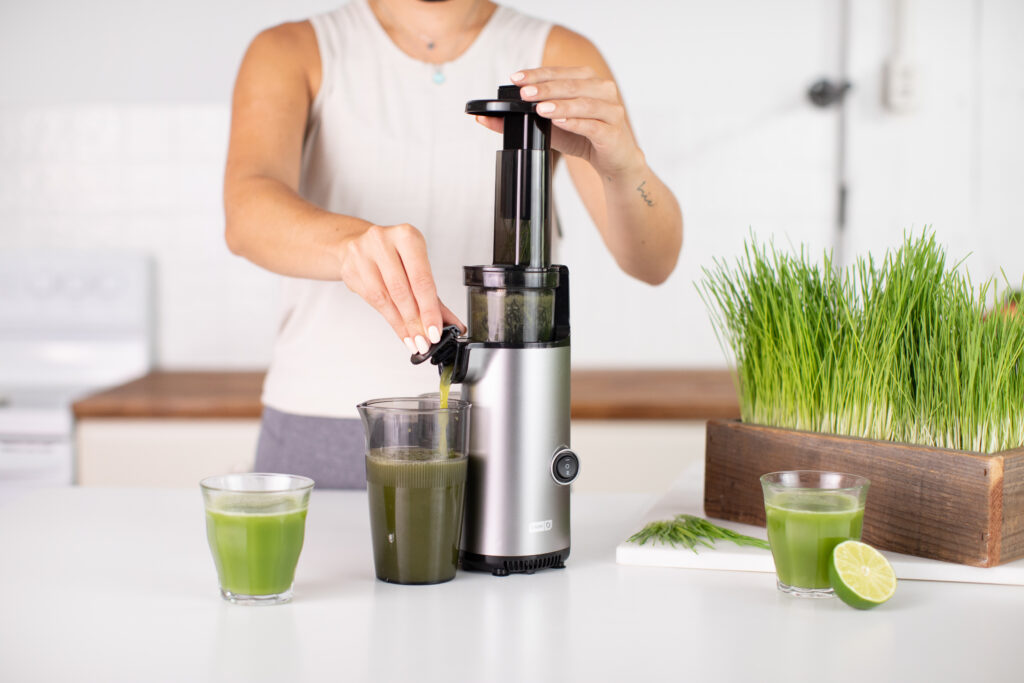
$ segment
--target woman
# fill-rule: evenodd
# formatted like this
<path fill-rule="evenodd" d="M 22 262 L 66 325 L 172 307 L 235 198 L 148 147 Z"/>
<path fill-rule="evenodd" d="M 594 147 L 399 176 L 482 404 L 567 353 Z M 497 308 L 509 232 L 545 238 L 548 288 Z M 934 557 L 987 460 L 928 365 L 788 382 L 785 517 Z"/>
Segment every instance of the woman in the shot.
<path fill-rule="evenodd" d="M 625 272 L 652 285 L 664 281 L 674 268 L 681 244 L 682 221 L 676 199 L 648 166 L 634 138 L 612 75 L 597 49 L 583 36 L 484 0 L 353 0 L 333 12 L 268 29 L 253 39 L 236 79 L 225 185 L 226 240 L 231 251 L 285 277 L 284 312 L 263 394 L 264 413 L 255 467 L 260 471 L 288 471 L 312 476 L 321 487 L 364 486 L 361 429 L 354 408 L 363 399 L 436 390 L 437 374 L 408 364 L 408 353 L 425 350 L 447 323 L 462 325 L 452 308 L 463 302 L 462 266 L 491 262 L 494 151 L 500 146 L 500 122 L 481 117 L 477 126 L 463 111 L 467 100 L 490 97 L 509 77 L 553 124 L 552 147 L 565 160 L 574 183 L 610 252 Z M 405 348 L 385 342 L 393 332 Z"/>

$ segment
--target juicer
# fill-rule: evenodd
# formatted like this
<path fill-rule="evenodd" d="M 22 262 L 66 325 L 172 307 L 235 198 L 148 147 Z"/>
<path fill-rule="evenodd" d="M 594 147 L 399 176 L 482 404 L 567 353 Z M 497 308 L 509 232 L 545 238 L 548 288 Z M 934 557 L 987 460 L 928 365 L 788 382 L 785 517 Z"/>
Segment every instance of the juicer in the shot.
<path fill-rule="evenodd" d="M 461 338 L 453 325 L 445 329 L 440 340 L 425 353 L 412 355 L 413 364 L 429 360 L 440 369 L 453 365 L 452 384 L 462 384 L 462 398 L 471 403 L 466 499 L 460 558 L 463 569 L 491 572 L 497 576 L 563 567 L 570 551 L 570 486 L 580 471 L 579 459 L 570 448 L 570 365 L 569 276 L 567 267 L 551 264 L 553 209 L 551 198 L 551 121 L 535 114 L 535 104 L 521 100 L 518 86 L 499 86 L 497 99 L 469 101 L 465 113 L 504 118 L 503 148 L 497 152 L 492 265 L 464 266 L 465 283 L 468 289 L 468 332 Z"/>

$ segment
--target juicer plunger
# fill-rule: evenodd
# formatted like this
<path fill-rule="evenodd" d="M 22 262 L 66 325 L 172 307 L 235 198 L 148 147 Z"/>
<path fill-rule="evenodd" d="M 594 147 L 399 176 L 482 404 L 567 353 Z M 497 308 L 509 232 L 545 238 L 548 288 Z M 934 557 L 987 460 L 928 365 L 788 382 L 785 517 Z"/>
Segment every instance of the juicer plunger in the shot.
<path fill-rule="evenodd" d="M 564 266 L 551 264 L 551 233 L 554 220 L 551 199 L 552 159 L 550 145 L 551 122 L 535 113 L 535 104 L 521 100 L 518 86 L 499 86 L 497 99 L 469 101 L 465 113 L 504 118 L 503 149 L 497 151 L 493 264 L 463 268 L 468 292 L 469 329 L 464 339 L 450 326 L 425 354 L 413 354 L 412 363 L 432 362 L 440 368 L 454 364 L 452 382 L 463 384 L 462 398 L 472 403 L 465 513 L 460 555 L 464 569 L 489 571 L 498 576 L 563 566 L 570 553 L 570 485 L 579 473 L 579 459 L 570 448 L 570 396 L 569 270 Z"/>

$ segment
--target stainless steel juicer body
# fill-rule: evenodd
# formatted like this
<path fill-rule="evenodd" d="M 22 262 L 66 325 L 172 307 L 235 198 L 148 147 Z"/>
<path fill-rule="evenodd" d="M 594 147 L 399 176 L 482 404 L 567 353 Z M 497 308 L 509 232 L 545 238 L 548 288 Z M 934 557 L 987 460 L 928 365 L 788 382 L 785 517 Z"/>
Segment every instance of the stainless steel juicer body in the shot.
<path fill-rule="evenodd" d="M 559 478 L 554 469 L 557 460 L 568 456 L 570 398 L 569 394 L 570 349 L 567 345 L 547 348 L 469 348 L 468 365 L 462 396 L 472 404 L 466 508 L 461 546 L 463 567 L 500 573 L 562 566 L 570 551 L 570 478 Z"/>

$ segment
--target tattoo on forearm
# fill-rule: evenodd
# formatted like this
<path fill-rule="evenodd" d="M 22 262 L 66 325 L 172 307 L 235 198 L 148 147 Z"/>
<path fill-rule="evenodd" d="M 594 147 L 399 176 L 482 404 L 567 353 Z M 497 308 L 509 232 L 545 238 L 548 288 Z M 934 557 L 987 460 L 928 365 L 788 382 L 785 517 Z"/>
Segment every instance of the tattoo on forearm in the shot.
<path fill-rule="evenodd" d="M 650 194 L 645 188 L 646 180 L 644 180 L 637 186 L 636 190 L 640 193 L 642 200 L 646 203 L 648 207 L 653 207 L 655 203 Z"/>

